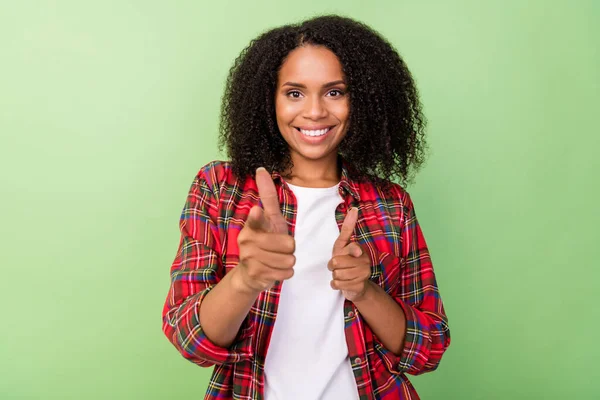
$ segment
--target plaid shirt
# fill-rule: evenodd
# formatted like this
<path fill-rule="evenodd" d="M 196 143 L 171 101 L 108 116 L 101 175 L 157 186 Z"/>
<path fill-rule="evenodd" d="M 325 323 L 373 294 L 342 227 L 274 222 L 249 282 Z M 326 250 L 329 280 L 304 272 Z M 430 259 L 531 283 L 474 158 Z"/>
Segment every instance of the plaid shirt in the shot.
<path fill-rule="evenodd" d="M 209 340 L 199 324 L 200 304 L 206 295 L 238 262 L 237 237 L 252 206 L 261 205 L 255 180 L 251 177 L 241 181 L 233 174 L 230 162 L 214 161 L 201 168 L 193 182 L 180 219 L 181 238 L 178 252 L 171 268 L 171 283 L 163 311 L 163 331 L 169 340 L 186 359 L 202 367 L 215 366 L 205 399 L 262 399 L 264 395 L 264 363 L 277 311 L 281 282 L 260 294 L 245 319 L 233 344 L 228 348 L 219 347 Z M 402 308 L 406 316 L 406 333 L 403 351 L 397 355 L 386 349 L 363 319 L 352 302 L 345 300 L 344 309 L 345 333 L 350 360 L 361 400 L 372 399 L 420 399 L 405 373 L 416 375 L 436 369 L 444 352 L 450 343 L 449 328 L 437 285 L 430 256 L 409 195 L 400 185 L 393 184 L 391 193 L 385 193 L 370 183 L 352 181 L 348 173 L 348 166 L 342 159 L 342 173 L 339 189 L 344 202 L 337 207 L 335 216 L 340 229 L 347 210 L 354 206 L 359 207 L 359 216 L 353 239 L 369 251 L 372 262 L 371 280 L 381 286 Z M 282 213 L 287 221 L 290 234 L 294 234 L 296 203 L 294 195 L 278 173 L 273 172 L 272 177 L 278 192 Z"/>

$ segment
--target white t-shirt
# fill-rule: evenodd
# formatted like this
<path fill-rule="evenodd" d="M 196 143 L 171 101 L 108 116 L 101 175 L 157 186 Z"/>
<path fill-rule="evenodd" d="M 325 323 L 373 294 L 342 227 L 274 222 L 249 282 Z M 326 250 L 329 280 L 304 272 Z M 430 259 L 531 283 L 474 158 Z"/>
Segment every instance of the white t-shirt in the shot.
<path fill-rule="evenodd" d="M 349 357 L 344 330 L 344 298 L 341 292 L 330 287 L 332 276 L 326 265 L 332 256 L 332 249 L 339 232 L 335 217 L 335 209 L 343 200 L 338 191 L 338 185 L 328 188 L 312 188 L 300 187 L 288 184 L 297 199 L 297 212 L 294 237 L 296 242 L 294 276 L 283 282 L 276 319 L 265 362 L 265 400 L 321 400 L 359 399 L 358 392 Z"/>

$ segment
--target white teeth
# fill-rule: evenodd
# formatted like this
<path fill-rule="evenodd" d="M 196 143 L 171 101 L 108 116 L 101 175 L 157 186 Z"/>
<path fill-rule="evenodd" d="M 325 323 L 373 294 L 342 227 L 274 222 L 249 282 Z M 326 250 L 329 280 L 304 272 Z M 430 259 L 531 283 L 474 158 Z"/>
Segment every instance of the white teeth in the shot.
<path fill-rule="evenodd" d="M 303 134 L 309 136 L 321 136 L 328 132 L 329 128 L 324 128 L 326 129 L 316 130 L 308 130 L 300 129 Z"/>

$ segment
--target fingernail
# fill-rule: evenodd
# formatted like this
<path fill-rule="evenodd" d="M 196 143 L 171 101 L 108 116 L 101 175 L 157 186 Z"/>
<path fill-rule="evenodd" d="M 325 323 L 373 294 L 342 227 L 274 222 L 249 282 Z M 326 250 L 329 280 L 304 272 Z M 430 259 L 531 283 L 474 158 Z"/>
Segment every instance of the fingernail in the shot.
<path fill-rule="evenodd" d="M 265 171 L 267 170 L 263 167 L 258 167 L 256 171 L 262 170 L 266 170 Z"/>

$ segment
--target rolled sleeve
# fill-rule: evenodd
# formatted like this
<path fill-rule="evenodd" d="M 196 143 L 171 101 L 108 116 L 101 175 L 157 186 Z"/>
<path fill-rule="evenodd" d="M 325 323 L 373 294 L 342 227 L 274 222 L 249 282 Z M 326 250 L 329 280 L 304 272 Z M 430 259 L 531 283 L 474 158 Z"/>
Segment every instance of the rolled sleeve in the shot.
<path fill-rule="evenodd" d="M 390 294 L 403 310 L 406 320 L 406 329 L 403 348 L 401 354 L 396 354 L 390 351 L 374 336 L 374 342 L 375 350 L 379 353 L 390 372 L 395 374 L 406 373 L 416 375 L 435 370 L 439 366 L 442 356 L 450 344 L 450 332 L 447 318 L 439 291 L 428 249 L 416 216 L 412 202 L 406 192 L 404 215 L 402 229 L 402 253 L 400 257 L 387 253 L 378 254 L 381 269 L 387 272 L 399 267 L 399 280 Z"/>
<path fill-rule="evenodd" d="M 206 367 L 228 363 L 234 363 L 252 358 L 252 348 L 251 343 L 254 329 L 249 317 L 244 321 L 233 344 L 227 348 L 220 347 L 209 340 L 200 325 L 200 306 L 205 297 L 224 275 L 224 270 L 219 252 L 220 244 L 217 224 L 218 208 L 218 199 L 211 189 L 203 170 L 202 169 L 191 186 L 180 220 L 181 238 L 178 251 L 171 268 L 171 283 L 163 310 L 163 332 L 169 340 L 186 359 L 198 365 Z"/>
<path fill-rule="evenodd" d="M 245 321 L 232 345 L 226 349 L 211 342 L 205 334 L 199 322 L 199 311 L 202 300 L 212 288 L 208 287 L 201 292 L 189 297 L 184 303 L 167 316 L 164 329 L 171 342 L 184 357 L 194 363 L 204 367 L 229 363 L 235 363 L 249 359 L 253 356 L 251 342 L 253 331 L 252 326 Z"/>

